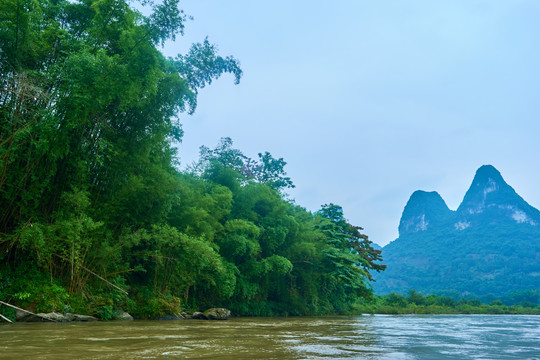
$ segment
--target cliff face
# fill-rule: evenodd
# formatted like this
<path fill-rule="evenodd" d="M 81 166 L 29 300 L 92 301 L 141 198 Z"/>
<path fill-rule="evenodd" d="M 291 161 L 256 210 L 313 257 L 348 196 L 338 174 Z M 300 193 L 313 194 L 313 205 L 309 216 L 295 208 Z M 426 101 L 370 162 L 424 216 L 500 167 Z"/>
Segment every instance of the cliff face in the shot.
<path fill-rule="evenodd" d="M 445 223 L 453 214 L 440 195 L 436 192 L 415 191 L 411 196 L 404 210 L 400 221 L 399 230 L 400 236 L 430 229 L 438 227 Z"/>
<path fill-rule="evenodd" d="M 526 223 L 535 226 L 540 224 L 540 211 L 531 206 L 520 196 L 515 191 L 511 186 L 506 183 L 499 172 L 492 166 L 486 165 L 478 169 L 471 185 L 457 211 L 459 219 L 465 223 L 478 224 L 495 221 L 507 221 L 519 223 Z"/>
<path fill-rule="evenodd" d="M 514 291 L 540 288 L 540 211 L 531 206 L 506 183 L 500 173 L 493 166 L 485 165 L 478 169 L 472 183 L 457 211 L 450 210 L 437 192 L 416 191 L 411 196 L 404 209 L 399 226 L 399 238 L 383 248 L 383 258 L 388 267 L 384 273 L 377 274 L 374 287 L 377 293 L 399 292 L 414 289 L 427 293 L 432 292 L 457 291 L 461 293 L 491 294 L 500 295 Z"/>

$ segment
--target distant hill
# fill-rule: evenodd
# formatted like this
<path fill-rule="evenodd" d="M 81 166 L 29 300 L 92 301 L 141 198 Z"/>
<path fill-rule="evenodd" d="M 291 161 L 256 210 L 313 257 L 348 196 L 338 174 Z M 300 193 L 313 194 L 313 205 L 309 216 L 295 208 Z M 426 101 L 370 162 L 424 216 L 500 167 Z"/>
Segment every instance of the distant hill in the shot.
<path fill-rule="evenodd" d="M 412 289 L 426 293 L 446 293 L 450 291 L 480 295 L 490 294 L 501 296 L 512 292 L 540 288 L 540 211 L 530 205 L 509 186 L 493 166 L 485 165 L 478 169 L 471 185 L 458 209 L 451 211 L 437 192 L 416 191 L 411 196 L 403 211 L 399 227 L 399 238 L 383 247 L 384 263 L 388 265 L 387 270 L 375 276 L 376 282 L 374 286 L 376 293 L 403 292 Z"/>

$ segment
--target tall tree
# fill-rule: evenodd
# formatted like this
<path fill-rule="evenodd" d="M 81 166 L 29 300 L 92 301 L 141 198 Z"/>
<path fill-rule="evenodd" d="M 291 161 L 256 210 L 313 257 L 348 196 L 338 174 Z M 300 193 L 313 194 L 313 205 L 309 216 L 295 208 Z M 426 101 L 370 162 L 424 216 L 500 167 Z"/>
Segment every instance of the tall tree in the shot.
<path fill-rule="evenodd" d="M 345 280 L 343 284 L 358 296 L 367 297 L 371 297 L 372 291 L 367 281 L 374 281 L 370 272 L 372 270 L 379 272 L 384 270 L 387 266 L 377 263 L 382 260 L 381 251 L 374 249 L 371 245 L 372 243 L 367 236 L 361 233 L 362 228 L 357 226 L 351 225 L 344 217 L 343 210 L 339 205 L 331 204 L 327 204 L 322 206 L 318 213 L 323 219 L 329 220 L 329 222 L 320 224 L 322 230 L 327 236 L 327 240 L 332 246 L 324 251 L 326 258 L 326 262 L 330 267 L 330 274 L 340 279 Z"/>
<path fill-rule="evenodd" d="M 177 200 L 173 195 L 180 184 L 174 167 L 175 155 L 172 142 L 181 140 L 182 132 L 179 116 L 182 111 L 195 111 L 197 90 L 225 73 L 233 73 L 237 83 L 242 75 L 237 59 L 218 56 L 216 47 L 205 40 L 200 44 L 194 44 L 188 54 L 174 59 L 164 57 L 156 47 L 182 33 L 186 16 L 178 7 L 178 0 L 168 0 L 152 3 L 150 15 L 146 16 L 130 7 L 127 0 L 8 0 L 0 2 L 0 204 L 0 254 L 13 268 L 21 265 L 24 259 L 37 259 L 41 269 L 70 283 L 76 278 L 82 280 L 71 290 L 84 289 L 85 267 L 104 272 L 111 271 L 121 263 L 106 257 L 123 245 L 118 239 L 140 229 L 152 230 L 154 225 L 164 223 Z M 186 244 L 196 244 L 187 237 L 181 237 Z"/>
<path fill-rule="evenodd" d="M 253 182 L 266 184 L 274 189 L 281 190 L 295 187 L 291 179 L 287 175 L 285 169 L 286 163 L 283 158 L 276 159 L 268 152 L 262 153 L 258 153 L 258 160 L 255 160 L 243 154 L 240 150 L 233 148 L 233 142 L 229 137 L 221 138 L 217 146 L 213 150 L 203 145 L 200 149 L 200 159 L 191 169 L 194 173 L 199 174 L 206 172 L 212 173 L 218 167 L 232 169 L 238 173 L 242 178 L 245 184 Z"/>

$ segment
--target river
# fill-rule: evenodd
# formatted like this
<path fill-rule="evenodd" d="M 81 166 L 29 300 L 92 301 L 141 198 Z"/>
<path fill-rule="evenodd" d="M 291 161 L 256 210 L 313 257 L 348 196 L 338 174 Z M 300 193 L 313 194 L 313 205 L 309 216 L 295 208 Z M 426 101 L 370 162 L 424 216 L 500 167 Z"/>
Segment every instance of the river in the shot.
<path fill-rule="evenodd" d="M 0 359 L 166 359 L 170 358 L 187 359 L 398 359 L 540 359 L 540 316 L 472 315 L 447 315 L 365 316 L 306 318 L 234 318 L 227 321 L 152 321 L 73 323 L 25 323 L 0 325 Z"/>

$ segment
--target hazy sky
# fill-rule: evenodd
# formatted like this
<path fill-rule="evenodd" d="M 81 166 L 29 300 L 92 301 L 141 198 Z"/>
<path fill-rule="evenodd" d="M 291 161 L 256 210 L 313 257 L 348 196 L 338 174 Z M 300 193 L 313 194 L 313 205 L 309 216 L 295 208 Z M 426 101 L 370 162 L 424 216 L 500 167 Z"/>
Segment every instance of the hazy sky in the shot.
<path fill-rule="evenodd" d="M 438 191 L 452 210 L 456 209 L 473 179 L 476 169 L 485 163 L 494 165 L 512 187 L 533 206 L 540 208 L 540 0 L 369 1 L 183 0 L 180 6 L 195 19 L 186 23 L 185 36 L 163 49 L 166 55 L 185 53 L 191 43 L 203 41 L 206 36 L 218 46 L 221 55 L 234 55 L 241 63 L 244 75 L 239 86 L 233 85 L 233 76 L 226 76 L 200 92 L 197 111 L 193 116 L 183 115 L 184 139 L 180 149 L 181 162 L 185 165 L 196 159 L 200 145 L 214 147 L 221 137 L 231 137 L 236 147 L 252 158 L 259 152 L 269 151 L 274 157 L 283 157 L 287 163 L 286 170 L 298 188 L 289 192 L 298 204 L 314 212 L 323 204 L 332 202 L 341 205 L 351 223 L 362 226 L 372 241 L 384 245 L 396 238 L 401 213 L 411 193 L 417 189 Z"/>

